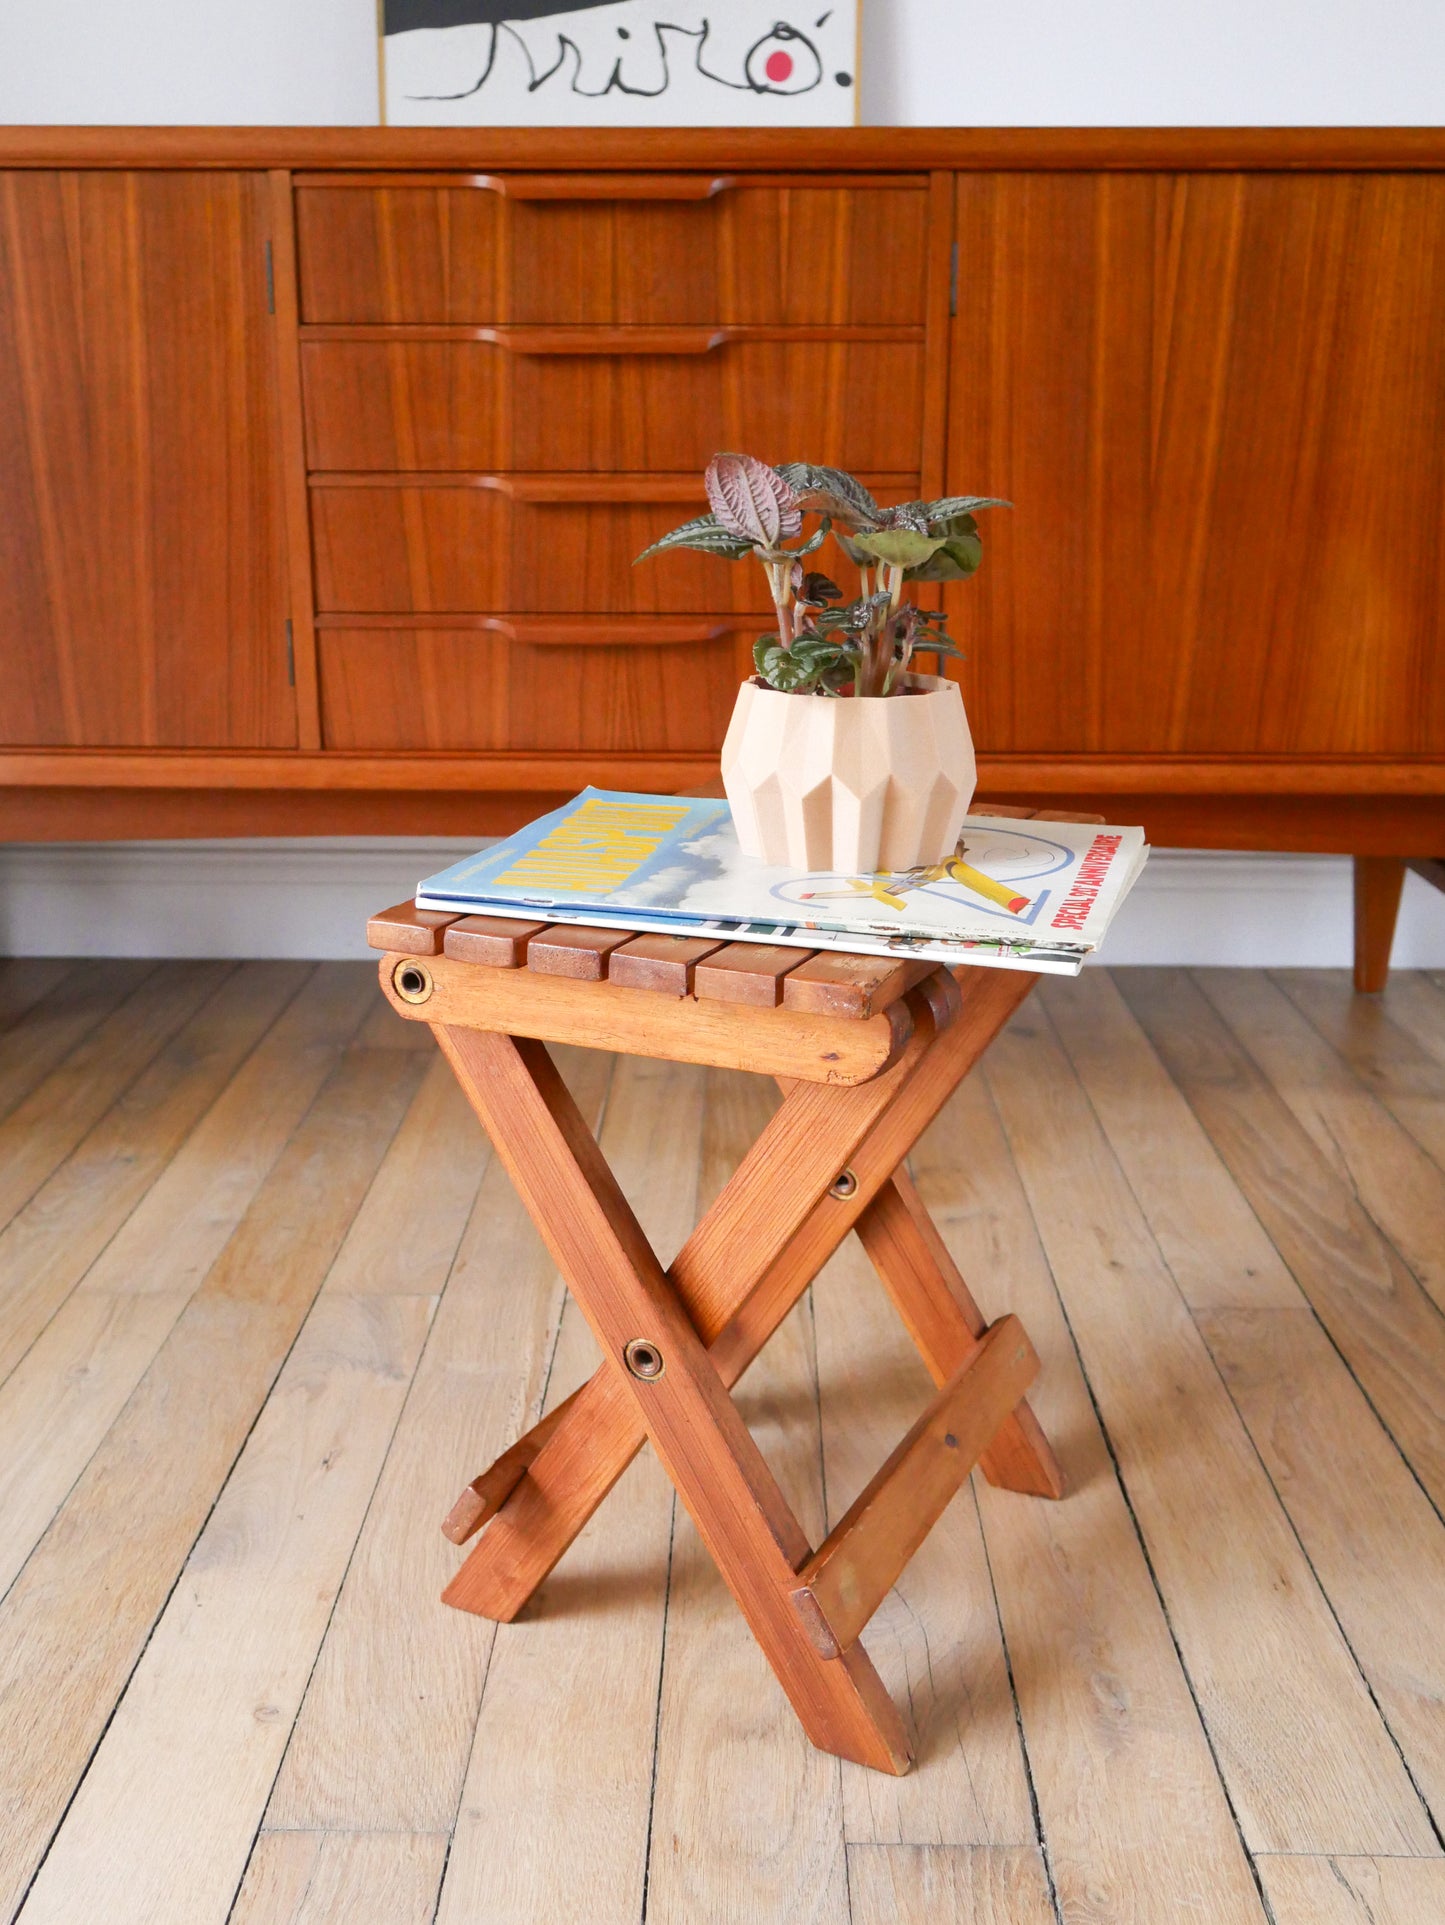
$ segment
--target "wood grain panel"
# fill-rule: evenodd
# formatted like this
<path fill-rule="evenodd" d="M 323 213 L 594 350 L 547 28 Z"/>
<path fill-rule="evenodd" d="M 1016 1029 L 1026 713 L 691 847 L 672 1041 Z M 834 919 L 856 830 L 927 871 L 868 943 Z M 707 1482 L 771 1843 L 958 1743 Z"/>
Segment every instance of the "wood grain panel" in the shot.
<path fill-rule="evenodd" d="M 325 486 L 312 488 L 318 603 L 325 611 L 458 612 L 504 609 L 543 612 L 608 610 L 677 611 L 757 607 L 768 598 L 761 569 L 745 571 L 715 557 L 679 551 L 633 569 L 633 560 L 682 510 L 655 503 L 540 505 L 513 502 L 492 488 L 393 486 L 369 488 Z"/>
<path fill-rule="evenodd" d="M 751 628 L 696 645 L 527 646 L 479 629 L 324 628 L 319 632 L 324 741 L 328 748 L 347 750 L 446 750 L 715 751 L 720 747 L 736 694 L 741 653 L 765 618 Z"/>
<path fill-rule="evenodd" d="M 399 340 L 307 340 L 303 346 L 309 462 L 316 470 L 596 470 L 700 472 L 717 448 L 744 448 L 776 461 L 803 457 L 855 469 L 911 474 L 919 469 L 924 425 L 922 340 L 860 341 L 746 340 L 722 344 L 707 355 L 528 356 L 483 342 Z"/>
<path fill-rule="evenodd" d="M 675 499 L 663 485 L 653 500 L 618 500 L 610 478 L 599 477 L 596 500 L 539 501 L 514 498 L 506 476 L 459 477 L 408 483 L 377 477 L 377 485 L 352 486 L 341 477 L 315 481 L 311 491 L 319 608 L 328 613 L 464 613 L 497 610 L 550 614 L 598 611 L 695 614 L 698 610 L 772 615 L 763 569 L 680 549 L 633 566 L 637 557 L 660 533 L 703 505 Z"/>
<path fill-rule="evenodd" d="M 274 329 L 266 310 L 267 180 L 259 173 L 10 173 L 0 183 L 0 617 L 6 668 L 0 680 L 0 742 L 34 745 L 284 747 L 296 742 L 295 699 L 286 675 L 287 576 L 279 476 Z"/>
<path fill-rule="evenodd" d="M 1445 166 L 1445 135 L 1439 127 L 1049 127 L 645 128 L 347 127 L 86 127 L 37 125 L 0 128 L 0 166 L 391 168 L 691 169 L 747 171 L 930 168 L 1060 171 L 1191 167 L 1198 170 L 1345 171 L 1380 169 L 1438 171 Z"/>
<path fill-rule="evenodd" d="M 732 186 L 703 202 L 512 201 L 461 179 L 457 185 L 302 187 L 296 192 L 305 321 L 448 323 L 919 323 L 925 314 L 926 183 L 839 188 L 803 180 L 796 185 Z"/>
<path fill-rule="evenodd" d="M 1445 181 L 1427 176 L 1224 175 L 965 175 L 957 182 L 961 272 L 952 387 L 950 482 L 1007 496 L 1017 507 L 992 519 L 990 565 L 956 603 L 970 658 L 964 681 L 976 735 L 985 748 L 1226 753 L 1435 753 L 1445 744 L 1445 681 L 1435 672 L 1445 629 L 1445 244 Z"/>

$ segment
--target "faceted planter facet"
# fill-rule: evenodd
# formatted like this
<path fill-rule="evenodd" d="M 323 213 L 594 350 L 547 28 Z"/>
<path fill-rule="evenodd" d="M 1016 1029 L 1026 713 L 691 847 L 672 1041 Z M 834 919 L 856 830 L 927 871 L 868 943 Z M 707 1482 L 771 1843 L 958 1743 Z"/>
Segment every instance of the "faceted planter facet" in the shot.
<path fill-rule="evenodd" d="M 959 688 L 943 678 L 911 676 L 913 693 L 874 698 L 830 697 L 784 693 L 750 682 L 741 686 L 722 752 L 722 777 L 743 852 L 770 864 L 859 875 L 936 863 L 953 853 L 976 783 L 975 757 Z"/>

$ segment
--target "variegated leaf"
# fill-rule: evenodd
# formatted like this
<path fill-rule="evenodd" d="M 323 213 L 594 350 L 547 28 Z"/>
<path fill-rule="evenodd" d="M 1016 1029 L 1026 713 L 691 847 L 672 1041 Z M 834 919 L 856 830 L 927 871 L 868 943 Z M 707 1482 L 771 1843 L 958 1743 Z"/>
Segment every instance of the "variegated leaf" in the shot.
<path fill-rule="evenodd" d="M 658 553 L 681 548 L 692 549 L 730 559 L 738 559 L 752 553 L 752 543 L 736 536 L 721 524 L 715 515 L 707 514 L 684 523 L 656 541 L 635 558 L 634 565 Z"/>
<path fill-rule="evenodd" d="M 709 462 L 704 478 L 709 502 L 718 519 L 732 534 L 763 550 L 775 550 L 783 539 L 800 533 L 803 513 L 794 492 L 776 471 L 753 456 L 738 454 L 718 454 Z"/>

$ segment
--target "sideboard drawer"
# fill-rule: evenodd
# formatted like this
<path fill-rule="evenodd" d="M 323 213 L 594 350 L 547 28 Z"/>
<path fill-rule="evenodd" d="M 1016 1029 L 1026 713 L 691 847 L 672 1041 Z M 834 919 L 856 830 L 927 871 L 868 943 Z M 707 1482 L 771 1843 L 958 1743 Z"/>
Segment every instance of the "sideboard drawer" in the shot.
<path fill-rule="evenodd" d="M 498 175 L 442 177 L 442 184 L 373 186 L 357 175 L 297 186 L 296 204 L 303 321 L 402 324 L 921 324 L 924 318 L 928 196 L 925 176 L 878 176 L 866 184 L 793 181 L 758 185 L 708 175 L 588 177 Z"/>
<path fill-rule="evenodd" d="M 361 485 L 323 476 L 311 491 L 318 610 L 324 613 L 485 613 L 493 611 L 562 614 L 606 610 L 619 613 L 726 611 L 772 616 L 763 568 L 686 550 L 673 550 L 634 567 L 635 558 L 665 530 L 706 508 L 694 476 L 557 476 L 489 475 L 454 483 L 442 478 L 409 484 L 400 477 Z M 894 501 L 916 497 L 916 477 L 867 478 L 881 499 Z M 848 568 L 830 547 L 820 556 L 821 565 Z"/>
<path fill-rule="evenodd" d="M 312 469 L 361 471 L 544 470 L 700 471 L 718 448 L 743 448 L 776 460 L 803 457 L 855 470 L 912 473 L 920 464 L 923 435 L 923 341 L 724 340 L 704 354 L 584 355 L 520 352 L 490 342 L 307 340 L 303 352 L 308 459 Z"/>
<path fill-rule="evenodd" d="M 674 551 L 634 568 L 633 559 L 668 527 L 705 507 L 701 501 L 522 501 L 506 491 L 526 478 L 489 477 L 498 486 L 316 486 L 312 490 L 318 608 L 325 612 L 484 612 L 496 609 L 559 614 L 592 610 L 655 612 L 770 608 L 763 570 L 688 551 Z"/>
<path fill-rule="evenodd" d="M 720 623 L 697 624 L 703 640 L 654 644 L 641 640 L 582 640 L 592 625 L 583 617 L 577 624 L 578 640 L 534 644 L 482 628 L 323 628 L 318 635 L 323 738 L 328 749 L 372 752 L 449 751 L 716 752 L 721 744 L 757 625 L 733 633 Z"/>

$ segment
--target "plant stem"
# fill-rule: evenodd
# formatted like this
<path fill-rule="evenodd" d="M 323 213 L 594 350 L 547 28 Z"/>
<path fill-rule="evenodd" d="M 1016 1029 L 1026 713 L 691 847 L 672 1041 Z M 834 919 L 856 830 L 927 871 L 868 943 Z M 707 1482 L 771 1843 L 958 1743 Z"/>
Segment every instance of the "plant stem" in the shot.
<path fill-rule="evenodd" d="M 791 649 L 793 638 L 791 627 L 786 570 L 790 570 L 790 563 L 764 563 L 767 570 L 772 597 L 774 602 L 780 641 L 785 652 Z"/>

